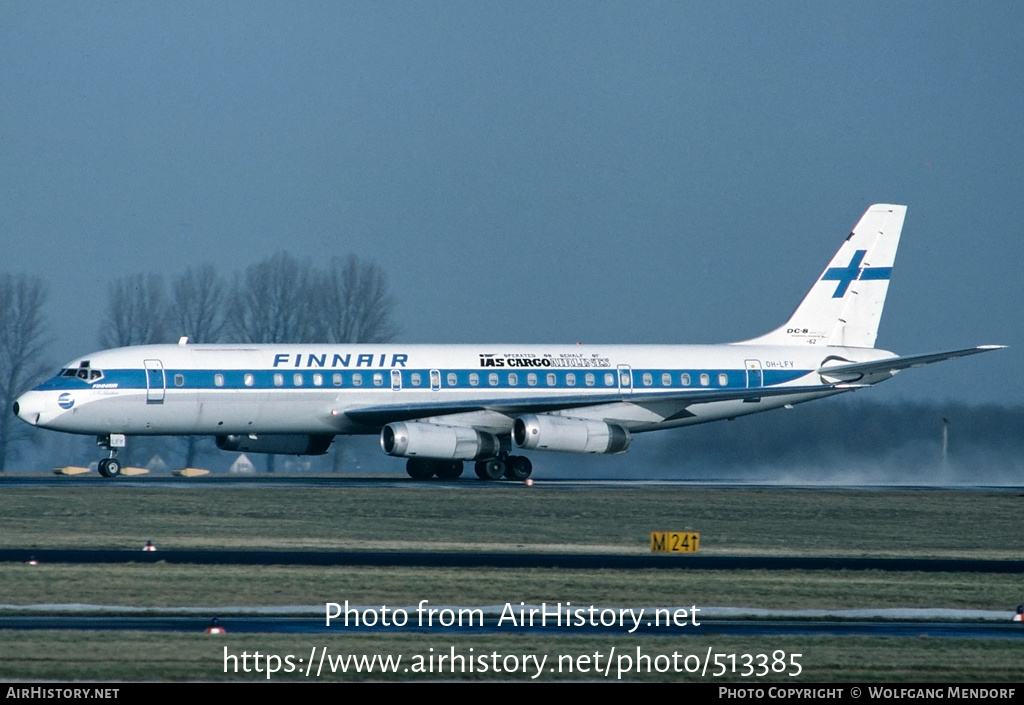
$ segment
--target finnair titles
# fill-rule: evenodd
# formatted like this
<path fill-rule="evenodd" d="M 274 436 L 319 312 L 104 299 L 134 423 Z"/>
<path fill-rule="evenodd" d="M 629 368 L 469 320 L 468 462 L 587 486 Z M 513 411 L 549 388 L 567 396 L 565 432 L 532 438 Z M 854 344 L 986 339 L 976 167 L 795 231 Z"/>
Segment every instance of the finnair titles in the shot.
<path fill-rule="evenodd" d="M 151 345 L 100 351 L 72 361 L 53 377 L 17 399 L 13 412 L 22 420 L 40 428 L 96 436 L 109 455 L 99 461 L 98 471 L 107 478 L 121 474 L 117 451 L 134 435 L 213 435 L 221 450 L 286 454 L 323 454 L 339 434 L 378 434 L 383 453 L 406 459 L 407 474 L 417 479 L 460 477 L 468 460 L 481 480 L 525 479 L 532 473 L 532 461 L 521 452 L 623 453 L 635 434 L 736 417 L 814 400 L 876 384 L 904 369 L 1004 347 L 989 345 L 929 354 L 902 356 L 874 347 L 906 211 L 905 205 L 876 204 L 866 211 L 785 325 L 750 340 L 721 345 L 489 346 L 450 345 L 190 345 L 185 337 L 176 345 Z"/>

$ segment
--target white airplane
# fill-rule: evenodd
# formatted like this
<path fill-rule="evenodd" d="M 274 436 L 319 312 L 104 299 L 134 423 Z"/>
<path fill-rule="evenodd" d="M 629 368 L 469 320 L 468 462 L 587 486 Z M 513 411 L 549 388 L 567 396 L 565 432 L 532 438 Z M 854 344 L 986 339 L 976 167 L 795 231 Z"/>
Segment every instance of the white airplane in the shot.
<path fill-rule="evenodd" d="M 37 427 L 95 436 L 110 455 L 99 462 L 99 473 L 110 478 L 122 470 L 116 454 L 129 435 L 214 435 L 221 450 L 301 455 L 326 453 L 336 434 L 379 434 L 381 447 L 388 455 L 407 458 L 407 473 L 415 479 L 461 476 L 464 460 L 473 460 L 480 479 L 526 479 L 533 469 L 528 457 L 509 454 L 514 448 L 577 453 L 622 453 L 628 448 L 633 434 L 735 417 L 800 403 L 875 384 L 904 369 L 1004 347 L 989 345 L 924 355 L 901 356 L 873 347 L 907 207 L 880 203 L 869 208 L 784 326 L 754 339 L 723 345 L 260 345 L 192 345 L 183 337 L 178 344 L 139 346 L 97 352 L 70 362 L 53 378 L 19 397 L 12 409 L 19 418 Z"/>

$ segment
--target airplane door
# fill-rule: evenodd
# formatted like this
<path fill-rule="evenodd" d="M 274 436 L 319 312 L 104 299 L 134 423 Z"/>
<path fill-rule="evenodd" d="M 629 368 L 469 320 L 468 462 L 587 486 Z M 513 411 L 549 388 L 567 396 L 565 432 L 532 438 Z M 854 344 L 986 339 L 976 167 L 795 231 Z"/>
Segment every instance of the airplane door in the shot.
<path fill-rule="evenodd" d="M 749 388 L 759 388 L 763 386 L 763 372 L 760 360 L 745 360 L 746 376 L 746 386 Z"/>
<path fill-rule="evenodd" d="M 617 372 L 619 391 L 622 393 L 628 393 L 632 391 L 632 373 L 629 365 L 617 365 Z"/>
<path fill-rule="evenodd" d="M 392 390 L 397 391 L 401 390 L 402 386 L 402 374 L 400 370 L 396 369 L 392 369 L 390 373 L 391 377 L 391 386 Z"/>
<path fill-rule="evenodd" d="M 149 359 L 144 361 L 144 365 L 146 374 L 147 392 L 146 403 L 162 404 L 165 397 L 166 383 L 165 372 L 160 360 Z"/>

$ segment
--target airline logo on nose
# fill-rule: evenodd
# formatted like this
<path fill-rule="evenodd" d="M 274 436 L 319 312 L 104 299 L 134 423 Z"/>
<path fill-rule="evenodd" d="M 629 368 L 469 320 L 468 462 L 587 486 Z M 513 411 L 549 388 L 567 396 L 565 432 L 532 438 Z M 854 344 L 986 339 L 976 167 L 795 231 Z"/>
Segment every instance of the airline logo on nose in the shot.
<path fill-rule="evenodd" d="M 59 406 L 63 409 L 67 410 L 72 408 L 74 404 L 73 396 L 69 393 L 62 393 L 58 398 L 57 402 Z"/>
<path fill-rule="evenodd" d="M 837 286 L 832 298 L 842 298 L 846 293 L 852 281 L 877 280 L 889 280 L 891 275 L 892 267 L 864 267 L 860 266 L 866 254 L 867 250 L 856 250 L 849 264 L 845 267 L 835 267 L 827 269 L 820 281 L 837 281 Z"/>

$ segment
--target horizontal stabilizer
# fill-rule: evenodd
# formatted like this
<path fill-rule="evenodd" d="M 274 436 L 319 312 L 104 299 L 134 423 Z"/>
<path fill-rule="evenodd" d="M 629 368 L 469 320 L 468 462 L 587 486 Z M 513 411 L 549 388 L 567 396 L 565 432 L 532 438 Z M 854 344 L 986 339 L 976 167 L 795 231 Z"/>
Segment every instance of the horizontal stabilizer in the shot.
<path fill-rule="evenodd" d="M 818 373 L 831 378 L 843 378 L 887 372 L 893 374 L 904 369 L 921 366 L 947 360 L 1005 348 L 1003 345 L 982 345 L 971 348 L 937 353 L 893 357 L 881 360 L 857 363 L 830 365 L 818 369 Z"/>

